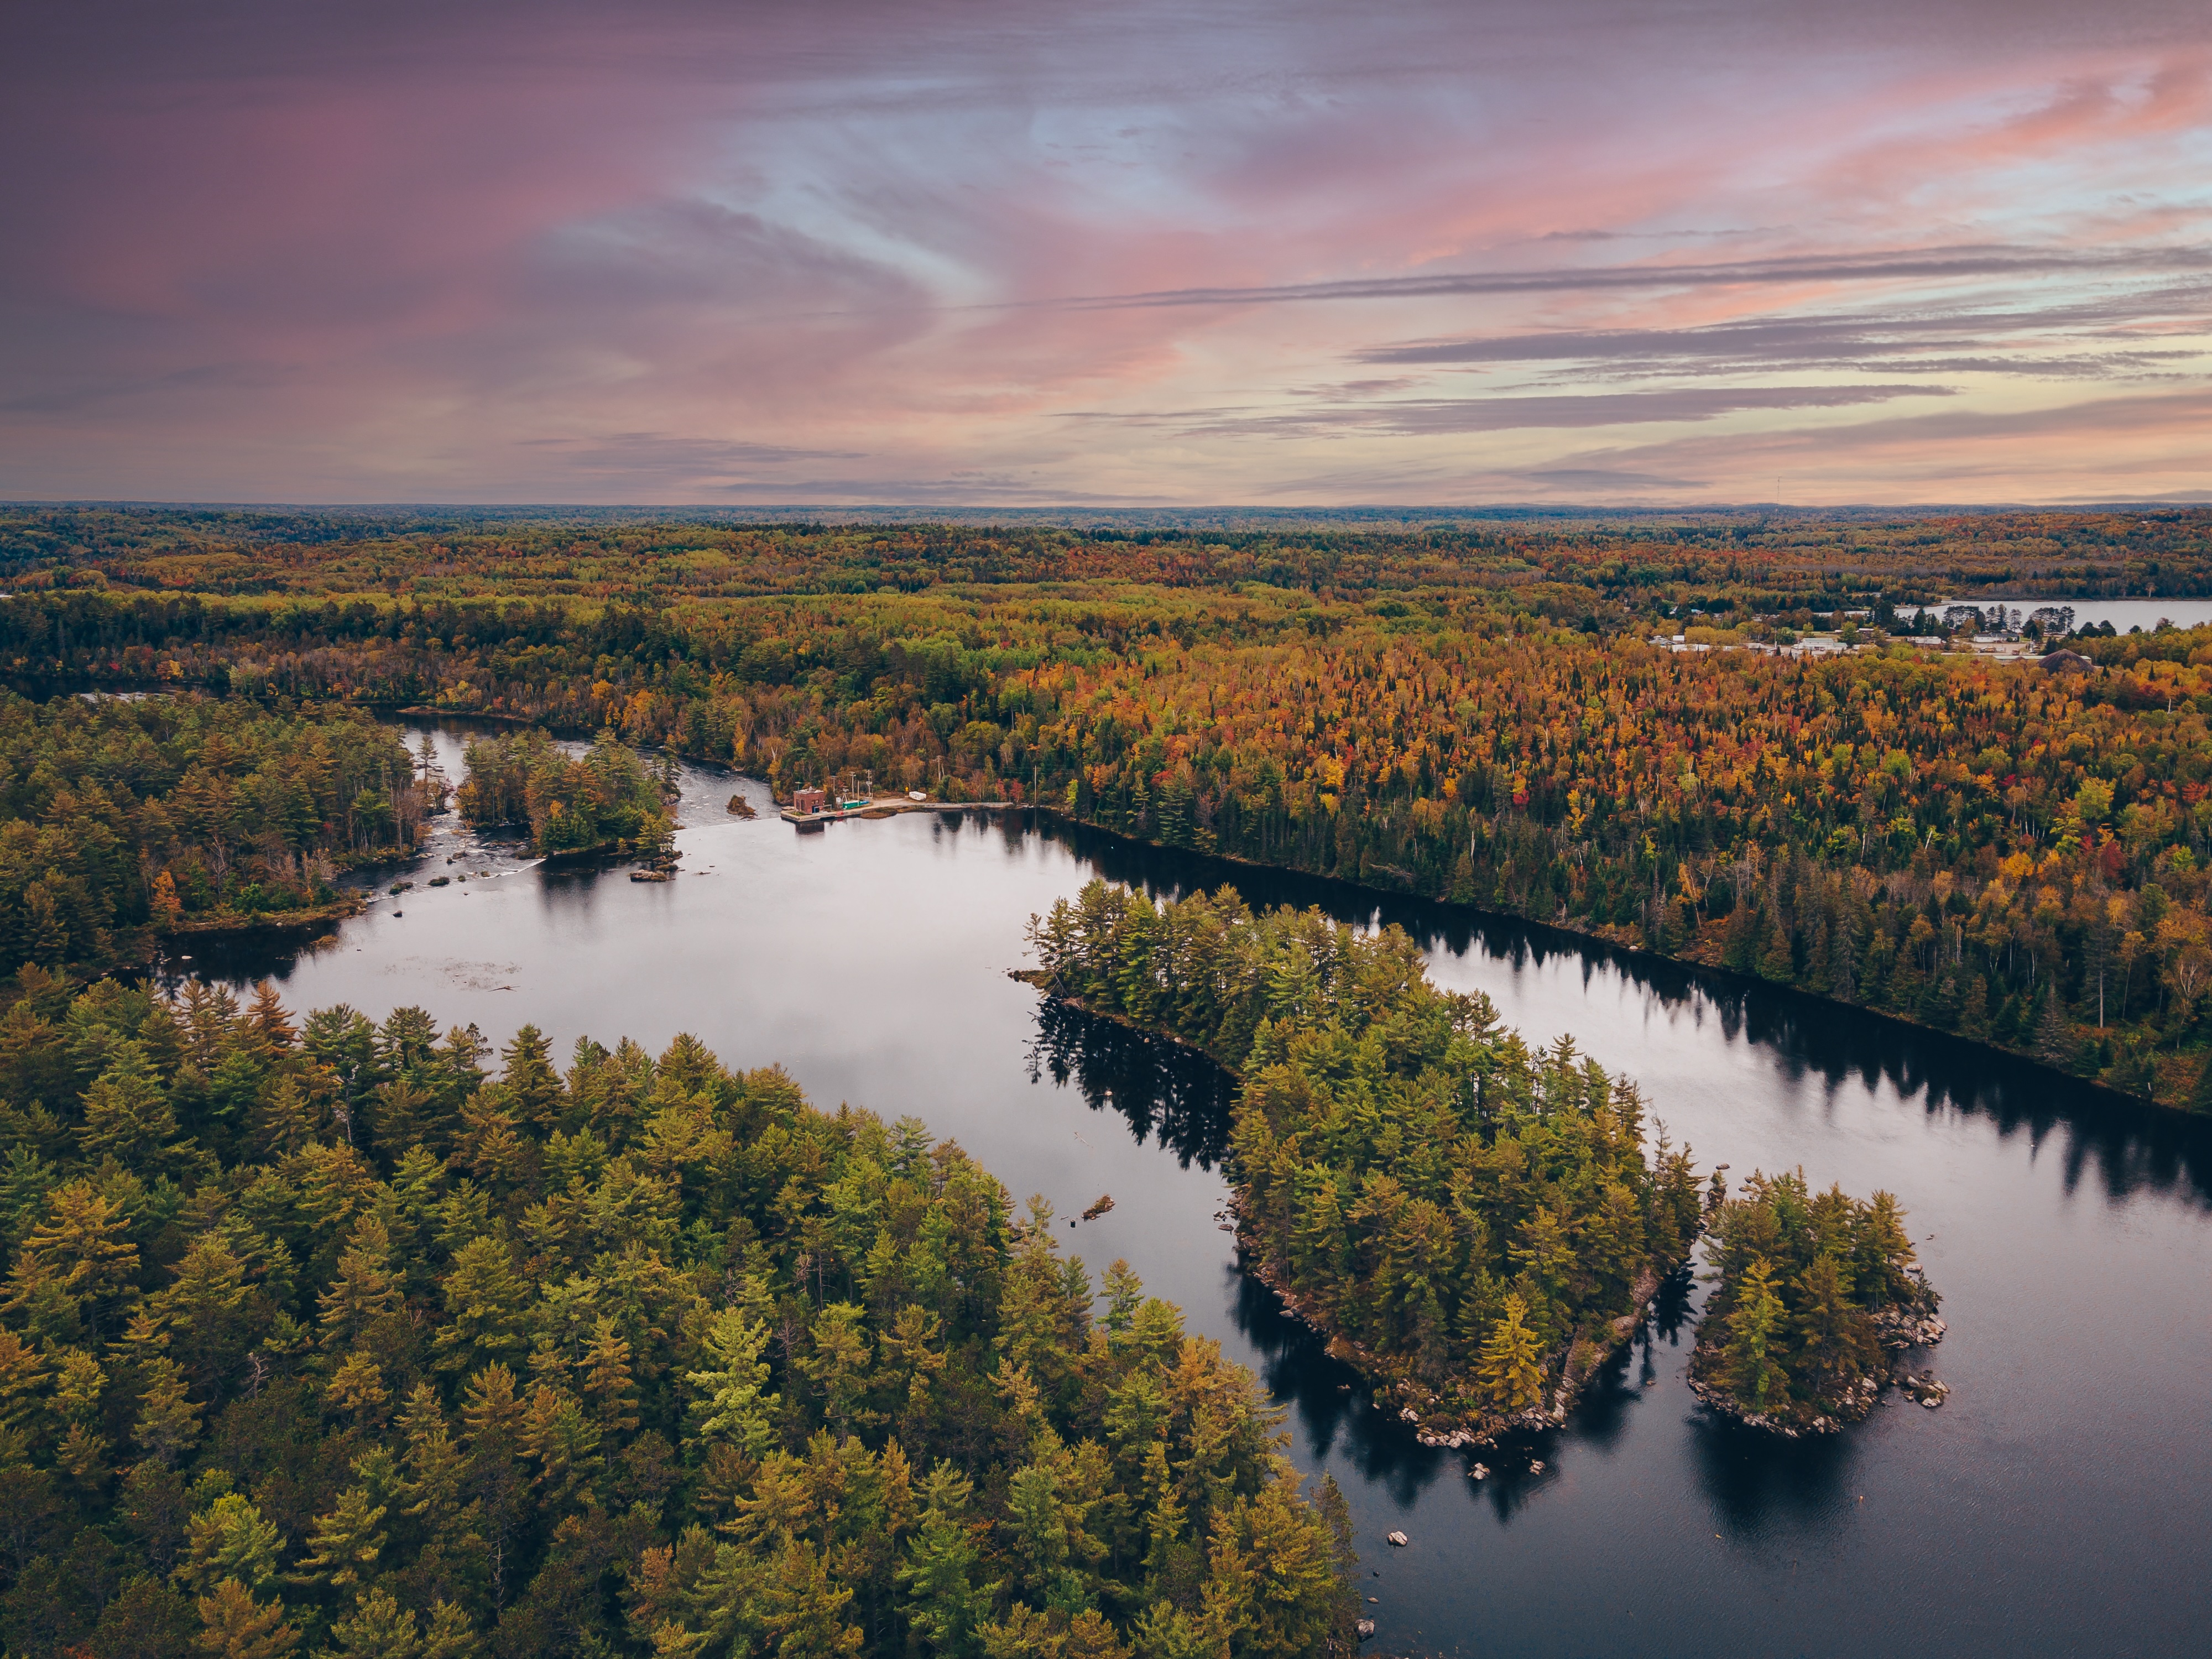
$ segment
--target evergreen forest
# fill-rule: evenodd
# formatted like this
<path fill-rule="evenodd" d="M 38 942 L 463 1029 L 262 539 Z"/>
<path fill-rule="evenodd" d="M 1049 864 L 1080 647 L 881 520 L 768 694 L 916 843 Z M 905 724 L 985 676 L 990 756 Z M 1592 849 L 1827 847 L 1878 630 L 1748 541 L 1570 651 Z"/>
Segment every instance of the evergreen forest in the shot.
<path fill-rule="evenodd" d="M 1240 1247 L 1247 1263 L 1372 1383 L 1377 1401 L 1420 1422 L 1431 1440 L 1555 1423 L 1595 1367 L 1633 1333 L 1663 1278 L 1683 1265 L 1703 1226 L 1705 1200 L 1686 1147 L 1674 1149 L 1660 1128 L 1646 1157 L 1644 1111 L 1635 1086 L 1577 1057 L 1571 1038 L 1536 1052 L 1498 1024 L 1487 999 L 1439 992 L 1427 981 L 1418 946 L 1395 927 L 1364 937 L 1313 910 L 1253 913 L 1231 888 L 1158 905 L 1144 895 L 1097 881 L 1030 924 L 1039 986 L 1051 994 L 1198 1048 L 1240 1076 L 1231 1138 Z"/>
<path fill-rule="evenodd" d="M 395 730 L 360 712 L 325 702 L 281 703 L 194 694 L 138 698 L 58 696 L 40 702 L 0 690 L 0 974 L 29 961 L 54 970 L 145 961 L 151 932 L 191 933 L 334 913 L 343 870 L 410 853 L 438 798 Z"/>
<path fill-rule="evenodd" d="M 540 729 L 533 728 L 470 743 L 464 750 L 467 776 L 455 794 L 461 817 L 474 830 L 528 825 L 532 848 L 540 854 L 584 852 L 602 848 L 658 842 L 673 825 L 665 807 L 664 780 L 649 771 L 633 749 L 605 728 L 586 755 L 573 759 Z"/>
<path fill-rule="evenodd" d="M 412 1006 L 376 1023 L 343 1006 L 295 1019 L 265 983 L 249 1001 L 191 981 L 172 1000 L 107 979 L 82 987 L 27 964 L 0 1029 L 0 1647 L 26 1659 L 498 1659 L 501 1656 L 963 1656 L 969 1659 L 1238 1659 L 1352 1652 L 1349 1522 L 1333 1486 L 1307 1492 L 1278 1451 L 1277 1415 L 1252 1380 L 1115 1262 L 1099 1283 L 1057 1250 L 1042 1200 L 1019 1216 L 994 1178 L 913 1120 L 812 1109 L 779 1069 L 733 1073 L 688 1036 L 659 1054 L 579 1040 L 564 1071 L 528 1025 L 501 1052 Z"/>
<path fill-rule="evenodd" d="M 1834 1188 L 1816 1196 L 1800 1171 L 1771 1177 L 1755 1172 L 1741 1194 L 1721 1204 L 1710 1220 L 1714 1286 L 1705 1306 L 1691 1367 L 1691 1386 L 1707 1403 L 1759 1426 L 1826 1431 L 1867 1416 L 1892 1376 L 1891 1352 L 1941 1340 L 1944 1327 L 1934 1316 L 1941 1300 L 1921 1271 L 1895 1197 L 1883 1191 L 1863 1203 Z"/>

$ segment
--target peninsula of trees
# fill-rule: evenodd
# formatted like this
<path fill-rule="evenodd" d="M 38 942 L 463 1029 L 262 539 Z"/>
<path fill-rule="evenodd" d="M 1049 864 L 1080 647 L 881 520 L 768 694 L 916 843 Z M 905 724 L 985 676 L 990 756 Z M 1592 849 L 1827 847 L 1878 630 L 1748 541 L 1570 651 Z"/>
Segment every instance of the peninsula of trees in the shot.
<path fill-rule="evenodd" d="M 1231 1137 L 1239 1241 L 1249 1265 L 1375 1385 L 1377 1399 L 1423 1425 L 1425 1438 L 1456 1441 L 1558 1420 L 1596 1364 L 1634 1332 L 1662 1276 L 1682 1265 L 1700 1230 L 1704 1204 L 1687 1147 L 1644 1152 L 1644 1109 L 1634 1086 L 1577 1057 L 1571 1039 L 1535 1053 L 1497 1024 L 1487 999 L 1440 993 L 1426 980 L 1417 946 L 1396 927 L 1364 937 L 1314 911 L 1253 913 L 1231 888 L 1157 907 L 1145 896 L 1096 881 L 1030 925 L 1043 989 L 1194 1046 L 1241 1076 Z"/>
<path fill-rule="evenodd" d="M 152 934 L 233 927 L 319 912 L 342 900 L 333 881 L 347 866 L 407 854 L 437 799 L 396 731 L 362 714 L 328 706 L 191 695 L 138 699 L 58 697 L 40 703 L 0 690 L 0 975 L 31 961 L 52 969 L 143 961 Z"/>
<path fill-rule="evenodd" d="M 1711 964 L 1983 1041 L 2169 1105 L 2212 1108 L 2212 629 L 2075 638 L 2058 668 L 1978 654 L 1911 622 L 1939 600 L 2004 593 L 2212 592 L 2212 510 L 1887 517 L 1870 514 L 1595 519 L 1245 515 L 1233 523 L 761 525 L 658 515 L 474 514 L 434 518 L 27 509 L 0 516 L 0 668 L 52 686 L 184 684 L 260 702 L 325 700 L 501 714 L 733 763 L 785 787 L 862 769 L 897 787 L 1038 804 L 1122 835 L 1531 918 L 1626 945 Z M 1850 653 L 1785 657 L 1774 647 L 1816 626 Z"/>
<path fill-rule="evenodd" d="M 1801 1172 L 1770 1177 L 1754 1173 L 1740 1196 L 1723 1203 L 1710 1220 L 1715 1285 L 1703 1311 L 1691 1368 L 1691 1387 L 1709 1406 L 1756 1426 L 1792 1431 L 1832 1432 L 1867 1415 L 1893 1377 L 1892 1353 L 1940 1341 L 1945 1328 L 1935 1314 L 1941 1300 L 1919 1268 L 1895 1198 L 1884 1191 L 1861 1203 L 1835 1188 L 1814 1196 Z M 1934 1385 L 1923 1399 L 1941 1401 L 1942 1385 Z"/>
<path fill-rule="evenodd" d="M 526 1026 L 489 1071 L 477 1035 L 404 1007 L 378 1025 L 342 1006 L 295 1023 L 265 985 L 249 1005 L 193 982 L 173 1002 L 106 981 L 80 991 L 28 966 L 0 1027 L 0 1643 L 10 1655 L 103 1659 L 484 1659 L 552 1653 L 814 1659 L 865 1654 L 1079 1659 L 1349 1655 L 1354 1647 L 1347 1520 L 1332 1486 L 1310 1502 L 1277 1449 L 1276 1416 L 1253 1382 L 1115 1263 L 1098 1295 L 1080 1262 L 1059 1257 L 1041 1200 L 1018 1219 L 996 1180 L 915 1121 L 812 1110 L 781 1070 L 732 1073 L 690 1036 L 659 1055 L 580 1040 L 565 1074 Z"/>

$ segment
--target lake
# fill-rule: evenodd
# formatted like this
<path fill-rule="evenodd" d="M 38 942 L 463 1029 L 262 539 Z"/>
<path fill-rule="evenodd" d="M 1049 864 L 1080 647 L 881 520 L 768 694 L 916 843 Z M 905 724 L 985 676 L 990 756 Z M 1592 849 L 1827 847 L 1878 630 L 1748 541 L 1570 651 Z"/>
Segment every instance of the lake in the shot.
<path fill-rule="evenodd" d="M 1042 1193 L 1065 1218 L 1109 1193 L 1115 1210 L 1059 1234 L 1094 1273 L 1122 1255 L 1199 1330 L 1257 1370 L 1286 1408 L 1292 1460 L 1341 1483 L 1357 1520 L 1376 1654 L 1656 1655 L 2178 1654 L 2212 1645 L 2212 1125 L 2106 1097 L 2001 1056 L 1851 1011 L 1436 906 L 1151 849 L 1015 814 L 919 813 L 801 834 L 775 817 L 762 785 L 693 768 L 684 775 L 682 874 L 668 884 L 525 860 L 444 826 L 411 875 L 489 873 L 380 902 L 315 947 L 202 947 L 171 968 L 243 983 L 267 973 L 297 1011 L 344 1001 L 376 1018 L 410 1003 L 501 1042 L 527 1019 L 565 1047 L 580 1034 L 660 1045 L 690 1030 L 733 1065 L 785 1064 L 816 1103 L 918 1115 L 979 1157 L 1017 1196 Z M 1218 1164 L 1228 1095 L 1212 1068 L 1040 1001 L 1006 970 L 1024 964 L 1024 922 L 1097 873 L 1171 893 L 1232 880 L 1253 902 L 1315 903 L 1362 927 L 1395 921 L 1421 940 L 1439 983 L 1485 993 L 1534 1042 L 1566 1031 L 1603 1065 L 1636 1076 L 1657 1115 L 1707 1170 L 1802 1167 L 1815 1183 L 1898 1193 L 1951 1328 L 1931 1366 L 1954 1390 L 1939 1412 L 1893 1401 L 1841 1437 L 1780 1444 L 1708 1418 L 1683 1385 L 1696 1288 L 1668 1298 L 1565 1428 L 1484 1457 L 1497 1473 L 1470 1480 L 1474 1454 L 1423 1449 L 1236 1267 Z M 434 732 L 447 775 L 460 776 L 459 732 Z M 724 806 L 739 790 L 763 816 L 739 822 Z"/>
<path fill-rule="evenodd" d="M 2177 628 L 2193 628 L 2212 623 L 2212 598 L 2124 598 L 2120 599 L 2015 598 L 2008 596 L 2001 599 L 1969 599 L 1938 601 L 1928 608 L 1938 616 L 1946 604 L 1970 604 L 1990 609 L 1999 604 L 2027 615 L 2041 606 L 2069 606 L 2075 612 L 2075 627 L 2081 628 L 2110 623 L 2118 634 L 2135 629 L 2151 633 L 2160 620 L 2171 621 Z"/>

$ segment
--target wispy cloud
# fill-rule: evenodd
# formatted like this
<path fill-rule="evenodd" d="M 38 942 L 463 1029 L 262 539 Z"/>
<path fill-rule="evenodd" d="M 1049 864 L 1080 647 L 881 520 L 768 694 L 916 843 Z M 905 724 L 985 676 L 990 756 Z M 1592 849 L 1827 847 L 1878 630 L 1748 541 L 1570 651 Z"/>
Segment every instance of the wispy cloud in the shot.
<path fill-rule="evenodd" d="M 2070 377 L 2114 377 L 2160 371 L 2208 356 L 2208 342 L 2162 344 L 2165 325 L 2178 323 L 2200 331 L 2212 323 L 2212 283 L 2131 290 L 2081 303 L 2039 308 L 1890 310 L 1770 315 L 1680 329 L 1553 330 L 1526 334 L 1410 342 L 1369 348 L 1353 353 L 1353 362 L 1378 366 L 1573 365 L 1577 371 L 1608 374 L 1761 373 L 1811 367 L 1952 374 L 2019 374 Z"/>
<path fill-rule="evenodd" d="M 1757 386 L 1734 388 L 1686 387 L 1644 392 L 1389 401 L 1274 413 L 1229 410 L 1115 413 L 1077 411 L 1066 418 L 1168 428 L 1179 436 L 1267 435 L 1287 438 L 1355 431 L 1400 435 L 1429 435 L 1699 422 L 1746 411 L 1848 408 L 1903 398 L 1952 396 L 1950 388 L 1919 384 Z"/>
<path fill-rule="evenodd" d="M 1087 295 L 1027 303 L 1103 308 L 1203 307 L 1656 290 L 1757 286 L 1828 287 L 1842 284 L 1978 281 L 2051 276 L 2106 277 L 2212 270 L 2212 248 L 2189 246 L 2073 250 L 1968 246 L 1896 251 L 1849 257 L 1798 255 L 1718 264 L 1651 263 L 1518 270 L 1448 271 L 1244 287 L 1194 287 L 1116 295 Z"/>
<path fill-rule="evenodd" d="M 309 8 L 277 0 L 18 7 L 0 73 L 0 495 L 230 499 L 1223 502 L 1773 495 L 1778 469 L 1809 501 L 2185 492 L 2212 484 L 2194 399 L 2212 390 L 2212 13 L 2157 0 L 1135 0 L 1106 9 L 1067 0 L 640 1 L 618 11 L 506 0 Z"/>

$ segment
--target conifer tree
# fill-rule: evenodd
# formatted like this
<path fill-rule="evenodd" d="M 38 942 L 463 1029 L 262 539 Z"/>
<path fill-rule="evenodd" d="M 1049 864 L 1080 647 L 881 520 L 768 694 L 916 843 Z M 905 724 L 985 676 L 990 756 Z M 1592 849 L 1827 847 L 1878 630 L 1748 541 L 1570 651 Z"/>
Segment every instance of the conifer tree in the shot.
<path fill-rule="evenodd" d="M 1540 1404 L 1545 1375 L 1535 1335 L 1526 1325 L 1527 1304 L 1518 1294 L 1508 1294 L 1504 1301 L 1502 1316 L 1492 1327 L 1482 1345 L 1476 1371 L 1489 1401 L 1501 1414 L 1516 1414 Z"/>
<path fill-rule="evenodd" d="M 534 1024 L 524 1024 L 501 1053 L 503 1066 L 501 1080 L 507 1106 L 518 1121 L 550 1128 L 557 1114 L 563 1093 L 561 1079 L 550 1062 L 550 1045 Z"/>
<path fill-rule="evenodd" d="M 363 1592 L 349 1613 L 331 1625 L 331 1643 L 324 1651 L 329 1659 L 422 1659 L 422 1647 L 416 1614 L 403 1609 L 391 1595 L 380 1588 Z"/>
<path fill-rule="evenodd" d="M 1754 1411 L 1764 1411 L 1771 1394 L 1778 1396 L 1787 1389 L 1787 1377 L 1773 1351 L 1779 1346 L 1784 1307 L 1773 1287 L 1771 1268 L 1764 1259 L 1755 1259 L 1746 1267 L 1735 1309 L 1729 1316 L 1725 1362 L 1732 1385 L 1738 1397 L 1747 1401 Z"/>
<path fill-rule="evenodd" d="M 223 1580 L 196 1602 L 202 1625 L 199 1644 L 207 1659 L 289 1659 L 298 1646 L 298 1632 L 284 1620 L 284 1606 L 280 1599 L 258 1603 L 243 1584 L 234 1578 Z"/>
<path fill-rule="evenodd" d="M 163 1153 L 178 1137 L 179 1127 L 161 1083 L 137 1042 L 125 1042 L 116 1048 L 107 1067 L 83 1097 L 83 1120 L 77 1134 L 80 1146 L 88 1160 L 110 1156 L 135 1170 L 146 1171 L 160 1167 Z"/>

